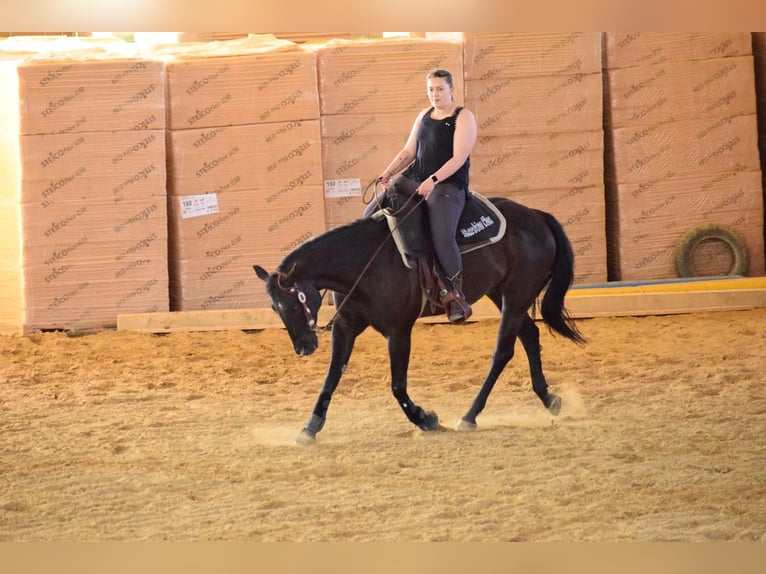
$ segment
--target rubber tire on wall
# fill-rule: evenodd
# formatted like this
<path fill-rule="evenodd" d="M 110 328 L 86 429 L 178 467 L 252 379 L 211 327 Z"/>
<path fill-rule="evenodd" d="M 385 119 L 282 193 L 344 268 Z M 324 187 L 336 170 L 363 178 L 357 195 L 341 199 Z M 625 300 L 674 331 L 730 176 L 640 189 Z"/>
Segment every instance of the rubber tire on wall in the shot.
<path fill-rule="evenodd" d="M 711 240 L 717 240 L 723 242 L 730 249 L 733 260 L 733 264 L 727 275 L 744 275 L 748 268 L 749 262 L 747 250 L 745 244 L 732 229 L 718 224 L 706 224 L 693 229 L 682 236 L 677 245 L 674 258 L 675 267 L 679 277 L 699 277 L 692 261 L 692 255 L 697 246 L 704 241 Z"/>

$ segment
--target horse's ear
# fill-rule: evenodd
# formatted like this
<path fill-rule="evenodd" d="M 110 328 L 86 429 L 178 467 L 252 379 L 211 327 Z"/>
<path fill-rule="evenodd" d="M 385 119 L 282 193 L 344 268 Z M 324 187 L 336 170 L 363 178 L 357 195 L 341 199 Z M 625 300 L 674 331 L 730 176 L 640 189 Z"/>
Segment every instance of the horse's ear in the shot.
<path fill-rule="evenodd" d="M 269 278 L 269 273 L 262 267 L 258 265 L 254 265 L 253 268 L 256 274 L 261 280 L 265 281 Z"/>

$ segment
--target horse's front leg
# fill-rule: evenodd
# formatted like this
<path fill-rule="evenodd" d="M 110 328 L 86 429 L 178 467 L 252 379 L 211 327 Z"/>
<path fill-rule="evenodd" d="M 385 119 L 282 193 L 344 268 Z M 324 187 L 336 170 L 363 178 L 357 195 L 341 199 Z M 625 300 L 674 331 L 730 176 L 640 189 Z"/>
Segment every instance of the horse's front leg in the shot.
<path fill-rule="evenodd" d="M 439 419 L 434 411 L 425 411 L 411 400 L 407 391 L 407 377 L 411 346 L 411 332 L 392 335 L 388 336 L 388 347 L 390 363 L 392 393 L 410 422 L 425 431 L 434 431 L 439 429 Z"/>
<path fill-rule="evenodd" d="M 296 440 L 297 444 L 313 444 L 316 438 L 316 434 L 322 430 L 326 420 L 326 416 L 333 394 L 348 363 L 357 336 L 364 329 L 355 329 L 339 319 L 332 328 L 331 345 L 331 361 L 323 385 L 308 422 Z"/>

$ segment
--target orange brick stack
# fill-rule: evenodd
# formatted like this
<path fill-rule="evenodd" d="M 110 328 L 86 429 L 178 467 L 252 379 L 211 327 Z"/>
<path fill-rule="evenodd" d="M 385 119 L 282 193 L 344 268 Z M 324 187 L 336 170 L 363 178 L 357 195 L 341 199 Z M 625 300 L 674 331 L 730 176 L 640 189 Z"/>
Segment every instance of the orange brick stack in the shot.
<path fill-rule="evenodd" d="M 462 101 L 462 50 L 459 41 L 409 39 L 341 40 L 328 42 L 317 49 L 321 110 L 322 144 L 322 163 L 324 178 L 326 219 L 328 229 L 359 218 L 365 207 L 362 199 L 370 200 L 372 191 L 363 199 L 364 188 L 379 175 L 405 143 L 417 113 L 427 107 L 426 75 L 432 68 L 444 68 L 452 72 L 455 83 L 456 100 Z"/>
<path fill-rule="evenodd" d="M 471 33 L 464 36 L 465 104 L 476 114 L 479 136 L 472 156 L 471 187 L 483 194 L 509 197 L 523 204 L 553 213 L 563 224 L 572 242 L 576 254 L 575 283 L 597 283 L 606 280 L 605 210 L 603 180 L 603 151 L 601 38 L 599 33 L 546 34 L 526 33 Z"/>
<path fill-rule="evenodd" d="M 755 67 L 755 73 L 758 120 L 759 132 L 759 143 L 762 172 L 762 179 L 766 199 L 766 174 L 762 168 L 766 163 L 766 32 L 753 32 L 753 48 Z M 766 235 L 766 224 L 763 231 Z"/>
<path fill-rule="evenodd" d="M 23 331 L 38 329 L 91 329 L 114 325 L 118 314 L 168 310 L 167 239 L 164 126 L 164 79 L 162 62 L 124 53 L 119 45 L 71 42 L 28 46 L 29 53 L 0 53 L 0 241 L 0 330 Z"/>
<path fill-rule="evenodd" d="M 272 270 L 291 249 L 325 230 L 322 184 L 316 55 L 290 42 L 258 37 L 237 41 L 190 44 L 166 51 L 168 86 L 168 205 L 171 227 L 170 256 L 170 297 L 172 310 L 202 310 L 265 307 L 269 306 L 262 282 L 255 275 L 251 266 L 256 263 Z"/>
<path fill-rule="evenodd" d="M 747 33 L 605 33 L 605 109 L 607 145 L 606 159 L 610 279 L 621 280 L 676 278 L 675 250 L 686 234 L 704 224 L 718 224 L 732 229 L 743 241 L 751 259 L 747 274 L 760 276 L 764 272 L 762 187 L 759 157 L 751 34 Z M 726 274 L 731 257 L 727 256 L 718 274 Z M 711 274 L 717 274 L 715 261 L 708 261 Z"/>

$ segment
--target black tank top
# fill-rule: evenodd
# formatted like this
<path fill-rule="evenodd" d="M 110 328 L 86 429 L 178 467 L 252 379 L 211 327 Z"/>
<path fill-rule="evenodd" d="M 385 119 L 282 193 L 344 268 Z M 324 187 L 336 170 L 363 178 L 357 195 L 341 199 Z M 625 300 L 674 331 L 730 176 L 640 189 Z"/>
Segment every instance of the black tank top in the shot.
<path fill-rule="evenodd" d="M 432 119 L 433 106 L 424 114 L 416 136 L 417 145 L 415 161 L 403 174 L 419 184 L 429 177 L 446 163 L 453 155 L 453 147 L 455 128 L 458 114 L 463 108 L 459 105 L 450 117 L 439 120 Z M 463 165 L 453 174 L 444 180 L 467 190 L 469 185 L 469 178 L 470 156 Z"/>

